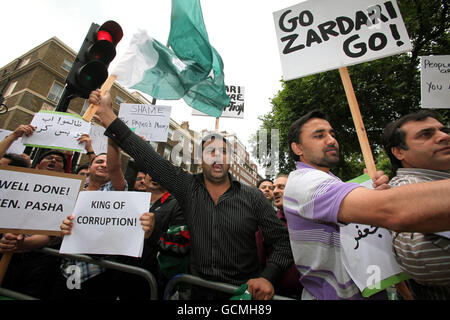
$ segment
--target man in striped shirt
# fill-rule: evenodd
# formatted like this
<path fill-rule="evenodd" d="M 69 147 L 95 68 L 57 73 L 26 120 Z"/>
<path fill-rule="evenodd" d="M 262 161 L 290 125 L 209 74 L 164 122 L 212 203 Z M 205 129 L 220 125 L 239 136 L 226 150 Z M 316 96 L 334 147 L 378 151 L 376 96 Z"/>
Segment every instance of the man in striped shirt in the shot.
<path fill-rule="evenodd" d="M 384 131 L 383 139 L 385 150 L 390 159 L 394 177 L 389 184 L 393 188 L 398 186 L 422 182 L 450 179 L 450 130 L 442 124 L 443 122 L 437 114 L 427 110 L 423 110 L 416 113 L 408 114 L 389 124 Z M 432 233 L 404 232 L 393 232 L 393 249 L 397 262 L 412 278 L 407 282 L 414 299 L 441 299 L 446 300 L 450 299 L 450 240 L 447 232 L 447 237 Z"/>
<path fill-rule="evenodd" d="M 292 123 L 288 134 L 289 144 L 294 157 L 298 160 L 297 167 L 289 176 L 284 195 L 284 211 L 287 219 L 294 259 L 301 276 L 301 282 L 304 287 L 303 298 L 308 299 L 362 299 L 361 294 L 343 266 L 340 250 L 340 223 L 358 223 L 384 227 L 392 230 L 433 232 L 447 230 L 450 226 L 450 182 L 432 182 L 419 186 L 400 187 L 392 190 L 387 188 L 387 177 L 379 171 L 374 179 L 376 188 L 388 190 L 371 190 L 352 183 L 344 183 L 330 172 L 330 168 L 339 162 L 339 146 L 333 129 L 323 113 L 315 110 Z M 418 198 L 420 203 L 410 200 Z"/>
<path fill-rule="evenodd" d="M 287 230 L 276 217 L 270 204 L 261 192 L 256 188 L 249 187 L 234 180 L 229 173 L 231 154 L 231 146 L 218 135 L 202 139 L 202 174 L 193 175 L 165 160 L 147 143 L 131 131 L 114 113 L 111 107 L 111 97 L 108 91 L 102 98 L 98 89 L 90 94 L 90 102 L 100 106 L 97 113 L 106 129 L 105 134 L 109 137 L 135 160 L 139 170 L 146 172 L 176 198 L 185 215 L 191 236 L 191 254 L 190 261 L 192 274 L 208 280 L 226 282 L 236 285 L 247 283 L 249 291 L 254 299 L 271 299 L 274 293 L 274 287 L 283 273 L 293 262 Z M 262 230 L 264 239 L 274 248 L 264 269 L 259 270 L 255 236 L 258 226 Z M 203 296 L 199 295 L 195 298 L 212 298 L 212 294 Z"/>

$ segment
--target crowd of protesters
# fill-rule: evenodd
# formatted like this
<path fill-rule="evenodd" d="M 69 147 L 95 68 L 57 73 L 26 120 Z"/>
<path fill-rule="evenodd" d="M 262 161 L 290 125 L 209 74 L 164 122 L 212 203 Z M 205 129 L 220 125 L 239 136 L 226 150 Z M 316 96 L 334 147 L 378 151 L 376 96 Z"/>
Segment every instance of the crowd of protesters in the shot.
<path fill-rule="evenodd" d="M 108 152 L 95 155 L 89 135 L 80 136 L 79 142 L 84 143 L 90 162 L 72 169 L 72 154 L 56 150 L 41 151 L 35 165 L 36 169 L 85 175 L 86 181 L 83 190 L 152 192 L 148 212 L 142 213 L 141 222 L 145 237 L 142 257 L 106 256 L 102 258 L 146 269 L 156 276 L 160 300 L 169 280 L 178 273 L 189 273 L 209 281 L 223 282 L 238 286 L 245 285 L 253 299 L 270 300 L 276 294 L 296 299 L 365 299 L 344 267 L 341 259 L 340 226 L 350 222 L 382 227 L 392 231 L 393 244 L 392 254 L 411 279 L 396 285 L 401 299 L 450 299 L 450 241 L 447 234 L 437 233 L 450 230 L 450 131 L 436 113 L 423 111 L 405 116 L 387 126 L 384 133 L 384 145 L 392 164 L 394 177 L 391 181 L 383 172 L 378 171 L 372 179 L 375 190 L 363 188 L 358 184 L 343 182 L 330 171 L 339 161 L 339 145 L 333 127 L 321 111 L 313 111 L 294 122 L 289 130 L 289 143 L 293 157 L 297 160 L 296 170 L 277 176 L 275 180 L 263 179 L 256 188 L 238 182 L 229 174 L 231 146 L 228 141 L 216 132 L 202 139 L 202 174 L 190 174 L 159 155 L 150 144 L 130 130 L 112 111 L 110 93 L 101 96 L 98 90 L 91 93 L 89 102 L 99 105 L 97 115 L 106 129 L 105 134 L 108 138 Z M 61 237 L 5 233 L 0 236 L 0 253 L 15 252 L 2 286 L 41 299 L 96 299 L 125 300 L 149 299 L 151 292 L 144 278 L 80 261 L 68 260 L 34 251 L 41 247 L 59 248 L 62 238 L 72 232 L 74 216 L 69 212 L 61 223 Z M 6 153 L 13 142 L 21 137 L 33 135 L 34 126 L 22 124 L 0 143 L 0 165 L 32 167 L 30 156 Z M 210 289 L 192 286 L 179 291 L 179 298 L 197 300 L 228 299 L 232 296 Z M 74 265 L 80 270 L 81 288 L 69 288 L 66 281 L 72 274 Z M 120 154 L 121 149 L 131 157 L 125 174 L 121 166 Z M 387 299 L 386 291 L 382 291 L 368 299 Z"/>

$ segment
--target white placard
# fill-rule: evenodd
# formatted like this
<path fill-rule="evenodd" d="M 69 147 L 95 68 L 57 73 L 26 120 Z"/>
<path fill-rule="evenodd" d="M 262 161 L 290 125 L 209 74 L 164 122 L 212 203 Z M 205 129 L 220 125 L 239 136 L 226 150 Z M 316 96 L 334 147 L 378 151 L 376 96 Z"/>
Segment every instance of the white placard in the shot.
<path fill-rule="evenodd" d="M 59 173 L 52 173 L 42 170 L 4 166 L 0 166 L 0 229 L 7 229 L 32 230 L 54 231 L 59 233 L 61 223 L 65 217 L 72 212 L 79 192 L 83 182 L 81 176 Z"/>
<path fill-rule="evenodd" d="M 88 134 L 90 131 L 91 124 L 83 119 L 78 115 L 68 113 L 48 111 L 41 111 L 36 113 L 31 123 L 36 129 L 30 137 L 22 137 L 23 144 L 27 146 L 32 146 L 36 147 L 49 148 L 85 153 L 85 143 L 81 144 L 76 140 L 83 134 Z"/>
<path fill-rule="evenodd" d="M 73 213 L 75 217 L 74 224 L 71 235 L 64 237 L 59 253 L 82 254 L 101 254 L 124 255 L 136 257 L 140 257 L 142 253 L 144 238 L 144 233 L 139 218 L 143 213 L 148 211 L 151 194 L 142 192 L 100 191 L 85 191 L 80 194 Z"/>
<path fill-rule="evenodd" d="M 437 56 L 421 56 L 421 108 L 450 108 L 450 55 L 441 55 Z"/>
<path fill-rule="evenodd" d="M 395 0 L 309 0 L 273 13 L 284 80 L 290 80 L 321 72 L 332 70 L 401 53 L 412 50 L 412 46 L 402 19 L 400 11 Z"/>
<path fill-rule="evenodd" d="M 157 142 L 166 142 L 167 140 L 170 118 L 171 108 L 170 106 L 135 104 L 125 104 L 121 104 L 118 117 L 139 136 L 144 136 L 148 141 Z"/>
<path fill-rule="evenodd" d="M 104 135 L 105 131 L 105 128 L 96 125 L 92 125 L 89 134 L 91 139 L 92 145 L 93 150 L 96 155 L 103 153 L 107 153 L 107 151 L 108 137 Z"/>
<path fill-rule="evenodd" d="M 237 118 L 244 119 L 244 106 L 245 90 L 243 86 L 226 86 L 226 92 L 230 99 L 230 104 L 224 107 L 222 113 L 221 118 Z M 192 111 L 192 115 L 197 116 L 210 116 L 206 114 L 193 108 Z"/>
<path fill-rule="evenodd" d="M 19 139 L 13 142 L 6 152 L 7 153 L 11 153 L 22 154 L 25 148 L 25 147 L 22 142 L 22 138 L 19 138 Z M 12 131 L 1 129 L 0 130 L 0 141 L 4 140 L 6 137 L 12 133 Z"/>
<path fill-rule="evenodd" d="M 392 238 L 390 233 L 387 229 L 360 224 L 349 224 L 340 227 L 341 255 L 342 261 L 346 270 L 361 292 L 363 296 L 368 297 L 395 284 L 408 278 L 398 265 L 392 253 Z M 372 181 L 368 175 L 358 177 L 359 181 L 354 181 L 359 183 L 364 187 L 372 189 Z"/>

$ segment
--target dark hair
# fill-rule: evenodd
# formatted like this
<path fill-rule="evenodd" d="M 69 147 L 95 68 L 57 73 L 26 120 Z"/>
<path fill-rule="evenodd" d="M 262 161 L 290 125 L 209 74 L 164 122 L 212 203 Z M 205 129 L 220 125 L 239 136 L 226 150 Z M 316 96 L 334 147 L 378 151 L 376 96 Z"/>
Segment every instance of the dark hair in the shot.
<path fill-rule="evenodd" d="M 259 188 L 259 187 L 263 182 L 267 181 L 272 183 L 274 182 L 270 179 L 267 178 L 259 180 L 257 184 L 257 188 Z"/>
<path fill-rule="evenodd" d="M 96 154 L 94 158 L 89 162 L 89 165 L 92 165 L 96 158 L 103 155 L 107 155 L 107 153 L 98 153 L 100 154 Z"/>
<path fill-rule="evenodd" d="M 63 169 L 65 170 L 67 166 L 67 160 L 65 156 L 61 151 L 55 150 L 50 150 L 48 151 L 43 153 L 39 158 L 37 162 L 37 164 L 41 164 L 40 163 L 46 156 L 51 155 L 57 155 L 62 157 L 63 161 Z"/>
<path fill-rule="evenodd" d="M 86 169 L 90 168 L 89 167 L 89 163 L 84 163 L 86 164 L 79 165 L 75 171 L 75 174 L 78 174 L 81 170 Z"/>
<path fill-rule="evenodd" d="M 405 115 L 394 121 L 388 124 L 385 128 L 382 136 L 384 149 L 390 160 L 391 164 L 392 174 L 395 175 L 398 169 L 403 167 L 401 161 L 395 157 L 392 151 L 392 147 L 398 147 L 404 150 L 409 150 L 405 140 L 406 134 L 401 128 L 405 123 L 413 121 L 423 121 L 427 118 L 433 118 L 442 123 L 443 122 L 439 115 L 429 110 L 422 110 L 418 112 Z"/>
<path fill-rule="evenodd" d="M 300 143 L 300 138 L 301 130 L 304 124 L 310 120 L 314 118 L 316 118 L 323 119 L 328 121 L 328 119 L 324 113 L 322 111 L 318 110 L 314 110 L 309 112 L 303 116 L 292 123 L 289 129 L 288 134 L 288 143 L 290 150 L 291 155 L 296 161 L 300 161 L 300 160 L 299 156 L 294 153 L 291 146 L 292 143 Z"/>
<path fill-rule="evenodd" d="M 20 155 L 15 153 L 7 153 L 2 157 L 10 160 L 10 163 L 7 165 L 13 166 L 29 168 L 30 166 L 29 161 Z"/>

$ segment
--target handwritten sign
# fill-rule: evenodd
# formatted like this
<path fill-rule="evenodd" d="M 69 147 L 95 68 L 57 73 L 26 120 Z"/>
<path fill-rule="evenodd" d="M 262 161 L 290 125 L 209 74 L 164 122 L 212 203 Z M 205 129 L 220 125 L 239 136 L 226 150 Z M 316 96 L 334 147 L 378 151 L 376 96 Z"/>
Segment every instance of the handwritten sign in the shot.
<path fill-rule="evenodd" d="M 154 142 L 166 142 L 167 139 L 170 120 L 171 106 L 134 104 L 121 104 L 121 105 L 118 117 L 127 124 L 127 126 L 134 130 L 137 135 L 141 136 L 145 136 L 146 140 Z"/>
<path fill-rule="evenodd" d="M 290 80 L 317 73 L 357 64 L 413 50 L 405 27 L 396 1 L 376 0 L 309 0 L 273 13 L 284 79 Z"/>
<path fill-rule="evenodd" d="M 11 153 L 22 154 L 25 148 L 25 147 L 22 142 L 22 138 L 19 138 L 19 139 L 13 142 L 6 152 L 7 153 Z M 0 141 L 4 140 L 6 137 L 12 133 L 12 131 L 1 129 L 0 130 Z"/>
<path fill-rule="evenodd" d="M 143 213 L 148 211 L 151 193 L 136 192 L 104 191 L 85 191 L 80 194 L 73 213 L 75 217 L 74 224 L 71 235 L 64 237 L 59 253 L 68 253 L 75 254 L 79 253 L 94 254 L 109 254 L 126 255 L 136 257 L 140 257 L 142 254 L 144 235 L 140 221 L 140 217 Z"/>
<path fill-rule="evenodd" d="M 78 115 L 68 113 L 48 111 L 41 111 L 36 113 L 31 123 L 36 129 L 34 133 L 29 137 L 22 137 L 23 145 L 44 148 L 50 148 L 85 153 L 84 145 L 79 143 L 77 140 L 82 134 L 89 133 L 91 124 L 85 121 Z"/>
<path fill-rule="evenodd" d="M 104 135 L 105 130 L 102 126 L 92 125 L 90 131 L 89 135 L 91 139 L 92 143 L 92 147 L 96 155 L 107 152 L 107 148 L 108 140 L 107 136 Z"/>
<path fill-rule="evenodd" d="M 0 166 L 0 230 L 27 230 L 27 233 L 33 233 L 40 234 L 44 233 L 49 234 L 59 235 L 60 229 L 60 225 L 65 216 L 72 212 L 79 192 L 84 181 L 82 176 L 31 169 L 18 167 Z"/>
<path fill-rule="evenodd" d="M 230 104 L 224 107 L 222 113 L 221 118 L 237 118 L 244 119 L 244 97 L 245 91 L 243 86 L 226 86 L 226 92 L 230 99 Z M 192 115 L 197 116 L 210 116 L 206 114 L 199 111 L 193 108 Z"/>
<path fill-rule="evenodd" d="M 450 108 L 450 55 L 440 55 L 438 56 L 425 56 L 421 57 L 421 104 L 422 108 Z"/>
<path fill-rule="evenodd" d="M 368 297 L 391 286 L 408 278 L 407 274 L 402 271 L 398 265 L 392 253 L 392 238 L 388 229 L 359 224 L 349 224 L 340 228 L 340 236 L 342 252 L 342 261 L 348 273 L 360 290 L 364 297 Z M 368 175 L 363 175 L 350 181 L 361 184 L 363 186 L 372 189 L 372 182 Z"/>

